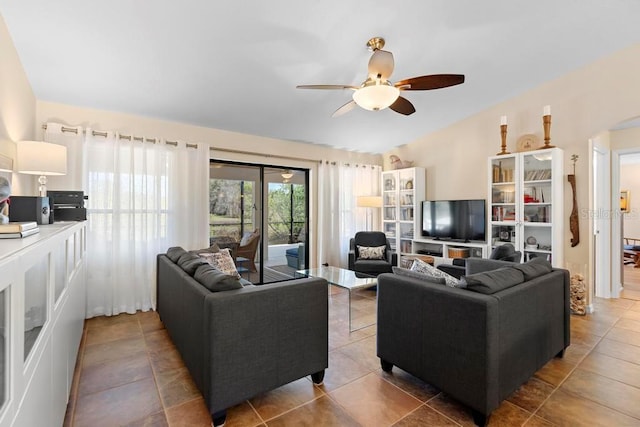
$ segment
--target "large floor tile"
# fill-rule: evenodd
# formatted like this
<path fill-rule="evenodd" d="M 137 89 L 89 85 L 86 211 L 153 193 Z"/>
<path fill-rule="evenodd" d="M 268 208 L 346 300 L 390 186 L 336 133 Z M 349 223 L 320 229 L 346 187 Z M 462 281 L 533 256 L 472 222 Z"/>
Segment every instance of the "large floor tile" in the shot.
<path fill-rule="evenodd" d="M 307 378 L 303 378 L 250 399 L 251 404 L 262 419 L 266 421 L 281 415 L 286 412 L 292 409 L 309 402 L 325 394 L 321 389 L 313 385 Z"/>
<path fill-rule="evenodd" d="M 608 378 L 613 379 L 640 389 L 640 365 L 596 352 L 593 352 L 587 356 L 579 366 L 579 368 Z"/>
<path fill-rule="evenodd" d="M 359 363 L 360 364 L 372 370 L 376 370 L 380 368 L 380 361 L 376 354 L 376 348 L 377 342 L 375 336 L 371 336 L 349 344 L 347 344 L 340 348 L 340 351 Z"/>
<path fill-rule="evenodd" d="M 136 321 L 125 321 L 127 322 L 117 323 L 113 325 L 103 326 L 92 329 L 94 330 L 89 329 L 90 333 L 87 333 L 86 346 L 110 342 L 122 339 L 131 338 L 138 338 L 142 336 L 142 331 L 138 322 Z"/>
<path fill-rule="evenodd" d="M 329 352 L 329 363 L 328 367 L 325 371 L 324 383 L 321 387 L 326 391 L 331 391 L 363 376 L 371 372 L 372 370 L 358 362 L 339 350 Z"/>
<path fill-rule="evenodd" d="M 507 400 L 521 408 L 533 412 L 546 400 L 556 387 L 551 385 L 548 383 L 533 377 L 514 392 Z"/>
<path fill-rule="evenodd" d="M 142 352 L 142 353 L 146 352 L 145 342 L 141 335 L 140 337 L 127 338 L 109 342 L 92 345 L 88 345 L 84 346 L 82 361 L 84 367 L 90 366 L 94 364 L 120 358 L 124 355 L 131 355 Z"/>
<path fill-rule="evenodd" d="M 640 395 L 640 389 L 612 379 L 578 368 L 572 376 L 561 386 L 561 390 L 565 391 L 616 410 L 630 416 L 637 418 L 637 422 L 640 424 Z"/>
<path fill-rule="evenodd" d="M 77 403 L 74 420 L 74 427 L 96 427 L 122 425 L 126 425 L 137 420 L 143 419 L 161 411 L 162 407 L 156 386 L 152 378 L 142 380 L 88 395 L 80 396 Z"/>
<path fill-rule="evenodd" d="M 354 419 L 364 426 L 388 426 L 398 421 L 421 405 L 421 402 L 375 374 L 371 373 L 330 393 L 330 397 L 340 404 Z"/>
<path fill-rule="evenodd" d="M 640 365 L 640 346 L 636 346 L 605 338 L 595 347 L 594 351 L 603 354 Z"/>
<path fill-rule="evenodd" d="M 306 426 L 341 427 L 358 427 L 361 425 L 352 418 L 349 414 L 330 398 L 325 395 L 290 411 L 278 417 L 268 421 L 268 427 Z"/>
<path fill-rule="evenodd" d="M 387 381 L 395 385 L 419 400 L 425 402 L 431 399 L 438 394 L 440 390 L 397 367 L 394 367 L 390 373 L 386 372 L 381 369 L 377 369 L 375 372 Z"/>
<path fill-rule="evenodd" d="M 182 367 L 174 370 L 156 373 L 156 379 L 161 398 L 165 408 L 169 408 L 197 398 L 201 396 L 186 367 Z"/>
<path fill-rule="evenodd" d="M 165 415 L 164 411 L 162 411 L 146 417 L 142 419 L 136 420 L 123 427 L 169 427 L 169 425 Z"/>
<path fill-rule="evenodd" d="M 423 405 L 393 425 L 395 427 L 418 427 L 429 426 L 450 427 L 459 426 L 459 424 L 448 418 L 434 409 L 425 405 Z"/>
<path fill-rule="evenodd" d="M 640 347 L 640 332 L 636 332 L 631 330 L 614 327 L 609 331 L 605 337 L 609 339 L 633 345 Z"/>
<path fill-rule="evenodd" d="M 151 368 L 147 354 L 143 352 L 139 352 L 131 355 L 121 355 L 121 357 L 86 366 L 82 371 L 79 384 L 79 393 L 84 394 L 92 393 L 143 379 L 152 377 L 152 373 Z"/>
<path fill-rule="evenodd" d="M 203 399 L 200 398 L 166 409 L 166 416 L 170 427 L 211 427 L 211 418 Z"/>
<path fill-rule="evenodd" d="M 559 389 L 553 393 L 536 414 L 537 415 L 559 426 L 575 427 L 612 426 L 620 427 L 625 426 L 638 426 L 640 420 L 621 413 L 608 407 L 563 390 Z"/>

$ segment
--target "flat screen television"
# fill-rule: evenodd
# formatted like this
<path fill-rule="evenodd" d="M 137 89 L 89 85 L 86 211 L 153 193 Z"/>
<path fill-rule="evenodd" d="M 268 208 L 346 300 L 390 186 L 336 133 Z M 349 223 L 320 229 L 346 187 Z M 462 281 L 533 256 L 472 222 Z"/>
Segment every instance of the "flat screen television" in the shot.
<path fill-rule="evenodd" d="M 450 240 L 464 242 L 480 241 L 482 242 L 486 241 L 486 219 L 485 200 L 480 199 L 476 200 L 446 200 L 422 201 L 422 236 L 435 239 Z"/>

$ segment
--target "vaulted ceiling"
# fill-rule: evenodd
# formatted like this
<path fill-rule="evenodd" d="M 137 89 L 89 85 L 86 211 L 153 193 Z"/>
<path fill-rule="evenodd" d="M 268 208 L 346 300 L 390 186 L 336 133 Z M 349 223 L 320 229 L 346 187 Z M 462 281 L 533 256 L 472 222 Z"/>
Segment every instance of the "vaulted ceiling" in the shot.
<path fill-rule="evenodd" d="M 143 1 L 119 0 L 99 1 L 73 0 L 0 0 L 0 8 L 37 99 L 116 111 L 263 136 L 376 153 L 402 145 L 630 45 L 640 42 L 640 0 L 495 0 L 313 1 L 293 0 L 245 1 L 169 0 Z M 321 83 L 359 85 L 366 77 L 369 56 L 365 43 L 373 36 L 383 36 L 396 61 L 392 81 L 425 74 L 454 73 L 466 75 L 465 84 L 440 90 L 403 92 L 418 110 L 408 117 L 386 110 L 374 112 L 358 109 L 333 119 L 332 112 L 351 99 L 351 91 L 313 91 L 296 89 L 296 85 Z"/>

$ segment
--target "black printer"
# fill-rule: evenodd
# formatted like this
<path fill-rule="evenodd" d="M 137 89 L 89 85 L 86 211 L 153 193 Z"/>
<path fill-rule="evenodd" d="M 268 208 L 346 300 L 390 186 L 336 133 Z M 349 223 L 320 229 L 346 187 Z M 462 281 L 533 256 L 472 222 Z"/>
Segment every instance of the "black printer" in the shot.
<path fill-rule="evenodd" d="M 81 221 L 86 220 L 86 209 L 84 206 L 84 202 L 88 197 L 84 195 L 84 191 L 62 191 L 50 190 L 46 192 L 49 198 L 54 221 Z"/>

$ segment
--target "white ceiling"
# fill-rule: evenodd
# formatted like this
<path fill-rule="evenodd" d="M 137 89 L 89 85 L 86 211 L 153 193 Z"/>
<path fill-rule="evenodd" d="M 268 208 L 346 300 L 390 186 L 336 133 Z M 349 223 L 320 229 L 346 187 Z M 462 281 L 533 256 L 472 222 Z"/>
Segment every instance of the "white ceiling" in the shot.
<path fill-rule="evenodd" d="M 120 0 L 98 1 L 76 0 L 0 0 L 0 7 L 37 99 L 115 111 L 276 138 L 321 144 L 365 152 L 383 152 L 441 128 L 627 46 L 640 42 L 640 0 L 495 0 L 313 1 L 293 0 L 245 1 L 169 0 L 143 1 Z M 453 73 L 466 74 L 465 84 L 433 91 L 404 93 L 418 110 L 410 117 L 387 110 L 373 112 L 357 109 L 332 120 L 331 113 L 350 99 L 351 91 L 296 90 L 297 84 L 360 84 L 365 78 L 369 53 L 364 46 L 371 36 L 383 36 L 387 41 L 385 49 L 394 53 L 396 66 L 392 81 L 426 74 Z"/>

